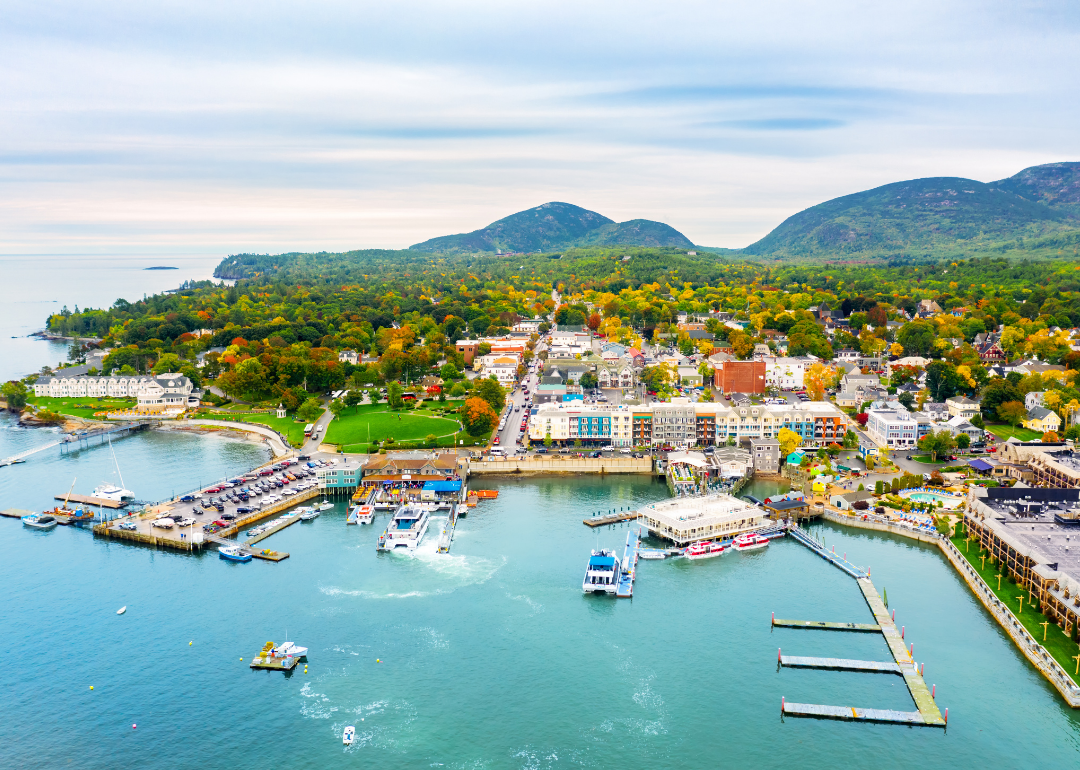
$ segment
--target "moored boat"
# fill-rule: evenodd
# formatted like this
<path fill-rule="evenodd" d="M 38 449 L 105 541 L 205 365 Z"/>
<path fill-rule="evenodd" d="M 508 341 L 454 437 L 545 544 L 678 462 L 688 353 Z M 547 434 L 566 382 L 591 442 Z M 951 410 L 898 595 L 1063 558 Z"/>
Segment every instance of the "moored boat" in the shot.
<path fill-rule="evenodd" d="M 707 541 L 693 544 L 686 549 L 684 553 L 685 557 L 692 560 L 711 558 L 719 556 L 725 552 L 726 548 L 723 544 L 717 542 Z"/>
<path fill-rule="evenodd" d="M 742 551 L 755 550 L 767 547 L 769 544 L 769 539 L 757 533 L 746 533 L 735 538 L 733 542 L 733 548 L 737 551 Z"/>
<path fill-rule="evenodd" d="M 236 546 L 227 546 L 219 549 L 219 556 L 221 559 L 238 562 L 248 562 L 252 560 L 252 555 L 248 553 Z"/>
<path fill-rule="evenodd" d="M 371 524 L 374 520 L 375 511 L 373 506 L 369 505 L 360 505 L 356 507 L 356 520 L 358 524 Z"/>
<path fill-rule="evenodd" d="M 334 504 L 325 499 L 315 507 L 315 510 L 320 511 L 329 510 L 333 508 Z"/>
<path fill-rule="evenodd" d="M 49 514 L 33 514 L 21 518 L 22 523 L 26 526 L 37 529 L 47 530 L 56 527 L 58 523 L 56 518 Z"/>
<path fill-rule="evenodd" d="M 274 657 L 292 657 L 299 658 L 306 657 L 309 648 L 299 646 L 290 641 L 286 641 L 279 645 L 273 648 L 272 653 Z"/>
<path fill-rule="evenodd" d="M 618 586 L 621 566 L 613 550 L 607 549 L 593 550 L 587 566 L 586 574 L 582 584 L 583 593 L 598 593 L 615 594 Z"/>
<path fill-rule="evenodd" d="M 315 509 L 309 509 L 305 510 L 299 514 L 302 521 L 310 521 L 320 516 L 320 512 Z"/>

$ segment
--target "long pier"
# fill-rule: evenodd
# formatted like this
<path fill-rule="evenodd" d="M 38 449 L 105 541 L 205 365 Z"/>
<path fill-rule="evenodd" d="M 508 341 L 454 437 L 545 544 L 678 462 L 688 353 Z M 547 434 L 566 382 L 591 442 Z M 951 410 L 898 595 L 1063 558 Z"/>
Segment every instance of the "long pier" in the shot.
<path fill-rule="evenodd" d="M 93 439 L 102 439 L 114 435 L 122 435 L 148 428 L 151 421 L 140 421 L 125 424 L 101 430 L 68 434 L 63 438 L 0 460 L 0 467 L 24 462 L 26 458 L 38 453 L 57 446 L 61 446 L 62 452 L 71 447 L 86 443 Z"/>
<path fill-rule="evenodd" d="M 772 618 L 772 626 L 777 627 L 797 628 L 806 629 L 880 633 L 882 629 L 880 625 L 874 624 L 865 624 L 845 622 L 814 621 L 802 620 L 788 620 Z"/>
<path fill-rule="evenodd" d="M 616 597 L 632 599 L 638 559 L 638 552 L 640 544 L 640 529 L 636 532 L 628 532 L 622 562 L 619 580 L 616 589 Z"/>
<path fill-rule="evenodd" d="M 788 716 L 879 722 L 946 728 L 947 720 L 938 709 L 931 688 L 927 687 L 920 670 L 912 657 L 913 646 L 909 649 L 889 612 L 869 577 L 869 571 L 864 571 L 828 550 L 796 526 L 791 526 L 790 531 L 795 539 L 855 579 L 876 621 L 875 625 L 886 641 L 894 663 L 826 658 L 808 658 L 778 654 L 778 667 L 797 667 L 895 674 L 902 676 L 916 707 L 917 712 L 907 712 L 811 704 L 782 703 L 782 714 Z M 818 621 L 776 621 L 774 616 L 773 625 L 808 629 L 871 631 L 871 624 L 849 624 Z"/>
<path fill-rule="evenodd" d="M 590 527 L 598 527 L 618 523 L 637 520 L 640 516 L 638 511 L 629 511 L 622 512 L 613 512 L 583 519 L 583 523 Z"/>

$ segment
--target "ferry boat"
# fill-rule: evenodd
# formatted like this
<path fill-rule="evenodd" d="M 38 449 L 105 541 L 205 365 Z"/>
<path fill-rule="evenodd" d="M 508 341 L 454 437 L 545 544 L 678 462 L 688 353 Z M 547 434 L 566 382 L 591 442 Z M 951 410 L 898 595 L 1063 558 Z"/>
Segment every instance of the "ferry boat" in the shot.
<path fill-rule="evenodd" d="M 378 540 L 377 550 L 390 551 L 405 549 L 410 551 L 415 549 L 420 543 L 428 527 L 430 514 L 429 510 L 410 503 L 404 503 L 399 507 L 392 520 Z"/>
<path fill-rule="evenodd" d="M 375 511 L 373 506 L 369 505 L 359 505 L 354 509 L 356 516 L 356 523 L 361 524 L 370 524 L 374 522 Z"/>
<path fill-rule="evenodd" d="M 620 562 L 613 550 L 606 549 L 592 551 L 583 582 L 583 593 L 597 593 L 616 594 L 621 568 Z"/>
<path fill-rule="evenodd" d="M 767 547 L 769 544 L 769 539 L 757 533 L 746 533 L 735 538 L 733 542 L 733 548 L 737 551 L 742 551 L 755 550 Z"/>
<path fill-rule="evenodd" d="M 21 518 L 23 525 L 33 528 L 46 530 L 51 529 L 57 526 L 58 522 L 56 518 L 49 514 L 32 514 Z"/>
<path fill-rule="evenodd" d="M 224 560 L 239 562 L 250 562 L 252 559 L 252 555 L 247 553 L 237 546 L 224 547 L 219 549 L 219 557 Z"/>
<path fill-rule="evenodd" d="M 722 543 L 708 541 L 704 542 L 695 543 L 688 547 L 684 553 L 685 557 L 692 560 L 696 560 L 716 557 L 721 555 L 725 552 L 726 548 Z"/>

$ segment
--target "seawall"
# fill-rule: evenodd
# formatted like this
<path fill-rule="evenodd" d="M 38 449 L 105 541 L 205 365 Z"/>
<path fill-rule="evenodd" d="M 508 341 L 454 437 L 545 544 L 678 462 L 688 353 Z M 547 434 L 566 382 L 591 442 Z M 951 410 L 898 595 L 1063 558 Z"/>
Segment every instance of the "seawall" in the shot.
<path fill-rule="evenodd" d="M 588 458 L 570 457 L 558 455 L 542 455 L 525 458 L 473 459 L 470 463 L 469 474 L 582 473 L 645 474 L 652 473 L 652 461 L 650 457 Z"/>

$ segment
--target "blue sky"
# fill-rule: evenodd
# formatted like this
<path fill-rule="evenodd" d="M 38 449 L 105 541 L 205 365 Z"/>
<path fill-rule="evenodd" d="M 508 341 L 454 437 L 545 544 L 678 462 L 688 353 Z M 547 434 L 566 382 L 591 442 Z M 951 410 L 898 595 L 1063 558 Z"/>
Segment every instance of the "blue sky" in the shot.
<path fill-rule="evenodd" d="M 996 2 L 911 0 L 900 4 L 758 0 L 754 2 L 364 2 L 169 2 L 6 0 L 0 40 L 0 254 L 214 254 L 406 246 L 433 236 L 475 229 L 508 214 L 552 199 L 572 202 L 616 219 L 664 220 L 701 245 L 737 247 L 756 241 L 792 213 L 822 200 L 906 178 L 959 175 L 991 182 L 1038 163 L 1080 159 L 1080 4 L 1063 0 Z"/>

